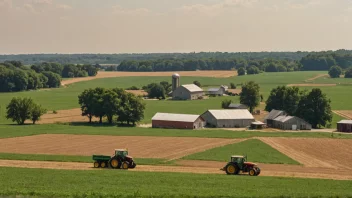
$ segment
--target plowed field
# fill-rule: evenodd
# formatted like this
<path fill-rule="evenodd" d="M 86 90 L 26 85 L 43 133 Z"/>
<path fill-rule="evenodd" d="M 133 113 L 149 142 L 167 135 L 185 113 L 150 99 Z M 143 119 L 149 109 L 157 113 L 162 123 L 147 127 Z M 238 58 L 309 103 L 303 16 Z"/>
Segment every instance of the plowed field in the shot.
<path fill-rule="evenodd" d="M 335 113 L 343 117 L 348 119 L 352 119 L 352 111 L 350 110 L 341 110 L 337 111 L 332 111 Z"/>
<path fill-rule="evenodd" d="M 342 139 L 299 138 L 258 138 L 268 144 L 279 151 L 304 165 L 305 167 L 326 168 L 346 170 L 347 169 L 352 169 L 352 140 Z"/>
<path fill-rule="evenodd" d="M 81 115 L 82 112 L 80 108 L 75 108 L 77 109 L 63 110 L 58 110 L 56 114 L 55 114 L 52 112 L 51 111 L 41 117 L 41 120 L 38 121 L 37 124 L 46 124 L 59 123 L 78 122 L 87 122 L 89 121 L 88 117 L 84 116 Z M 97 121 L 100 119 L 96 118 L 93 118 L 92 121 Z M 30 121 L 27 122 L 30 123 Z"/>
<path fill-rule="evenodd" d="M 235 71 L 181 71 L 177 72 L 98 72 L 97 76 L 92 77 L 76 78 L 65 80 L 61 82 L 62 85 L 66 85 L 78 82 L 85 81 L 102 78 L 122 77 L 139 76 L 170 76 L 175 73 L 177 73 L 181 75 L 182 76 L 191 76 L 208 77 L 227 78 L 225 77 L 237 76 L 237 72 Z"/>
<path fill-rule="evenodd" d="M 45 134 L 43 135 L 39 135 L 23 137 L 0 139 L 0 152 L 5 153 L 38 154 L 76 155 L 89 156 L 95 154 L 113 155 L 114 149 L 123 148 L 127 148 L 132 155 L 137 158 L 152 158 L 175 159 L 194 153 L 204 151 L 208 149 L 229 144 L 238 142 L 243 140 L 237 139 L 203 138 L 164 137 L 118 136 L 83 135 L 60 135 Z"/>

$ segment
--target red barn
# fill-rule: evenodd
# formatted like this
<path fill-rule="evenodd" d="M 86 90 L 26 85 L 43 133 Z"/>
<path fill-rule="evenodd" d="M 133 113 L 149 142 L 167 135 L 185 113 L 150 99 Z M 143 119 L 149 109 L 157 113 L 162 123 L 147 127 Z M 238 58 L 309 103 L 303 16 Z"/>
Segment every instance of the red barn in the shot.
<path fill-rule="evenodd" d="M 203 118 L 200 117 L 200 115 L 182 114 L 161 113 L 157 113 L 153 116 L 152 121 L 152 127 L 155 128 L 164 128 L 185 129 L 197 129 L 202 128 L 205 126 L 205 122 Z"/>

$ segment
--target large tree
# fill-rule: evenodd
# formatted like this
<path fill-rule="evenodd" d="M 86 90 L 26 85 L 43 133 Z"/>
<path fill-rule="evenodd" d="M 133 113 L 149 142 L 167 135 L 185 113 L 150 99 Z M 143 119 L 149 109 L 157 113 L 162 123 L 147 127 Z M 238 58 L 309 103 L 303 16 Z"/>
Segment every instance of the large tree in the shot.
<path fill-rule="evenodd" d="M 336 66 L 332 66 L 329 71 L 330 72 L 328 72 L 331 78 L 339 78 L 342 73 L 342 71 L 341 67 L 334 65 Z"/>
<path fill-rule="evenodd" d="M 246 74 L 246 71 L 244 67 L 240 67 L 237 72 L 238 72 L 238 75 L 241 76 Z"/>
<path fill-rule="evenodd" d="M 293 87 L 279 86 L 276 88 L 272 89 L 266 103 L 265 111 L 270 111 L 274 109 L 278 110 L 282 110 L 292 115 L 295 114 L 300 98 L 300 95 L 299 88 L 297 87 Z"/>
<path fill-rule="evenodd" d="M 90 124 L 94 115 L 94 110 L 93 112 L 94 104 L 94 89 L 86 89 L 88 90 L 84 90 L 78 97 L 79 99 L 79 103 L 81 107 L 82 115 L 82 116 L 86 116 L 89 118 L 89 122 Z"/>
<path fill-rule="evenodd" d="M 102 109 L 106 116 L 109 124 L 112 124 L 113 120 L 113 116 L 116 115 L 117 109 L 119 108 L 120 104 L 120 100 L 117 94 L 117 93 L 110 89 L 106 89 L 102 95 L 101 97 L 102 99 Z"/>
<path fill-rule="evenodd" d="M 165 93 L 166 95 L 165 90 L 163 86 L 159 84 L 154 83 L 149 87 L 151 88 L 147 89 L 149 99 L 150 98 L 160 98 L 164 99 L 166 98 Z"/>
<path fill-rule="evenodd" d="M 13 122 L 17 122 L 17 124 L 22 125 L 24 124 L 27 119 L 31 119 L 31 112 L 33 108 L 34 104 L 33 100 L 30 98 L 24 98 L 14 97 L 7 106 L 7 113 L 6 118 L 8 119 L 12 119 Z"/>
<path fill-rule="evenodd" d="M 298 105 L 297 111 L 296 112 L 296 116 L 297 116 L 305 120 L 311 124 L 313 128 L 317 128 L 320 126 L 325 126 L 332 121 L 332 113 L 330 103 L 332 102 L 328 99 L 327 99 L 326 95 L 322 93 L 321 89 L 317 88 L 314 88 L 310 93 L 306 94 L 303 95 Z"/>
<path fill-rule="evenodd" d="M 252 81 L 250 81 L 242 85 L 242 91 L 240 94 L 240 103 L 248 106 L 251 113 L 253 112 L 254 108 L 258 106 L 260 102 L 260 96 L 259 92 L 260 90 L 260 86 L 256 83 Z"/>
<path fill-rule="evenodd" d="M 50 88 L 55 88 L 60 87 L 61 83 L 61 76 L 55 73 L 49 71 L 41 73 L 46 76 L 48 80 L 47 83 L 47 87 Z"/>

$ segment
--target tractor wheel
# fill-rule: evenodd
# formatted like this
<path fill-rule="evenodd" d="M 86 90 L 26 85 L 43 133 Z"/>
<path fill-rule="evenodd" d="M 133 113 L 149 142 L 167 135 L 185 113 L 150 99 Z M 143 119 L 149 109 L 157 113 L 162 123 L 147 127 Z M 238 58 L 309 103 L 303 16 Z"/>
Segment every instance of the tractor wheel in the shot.
<path fill-rule="evenodd" d="M 107 163 L 104 161 L 103 160 L 100 164 L 101 169 L 102 168 L 106 168 L 107 167 Z"/>
<path fill-rule="evenodd" d="M 249 175 L 252 176 L 256 176 L 257 174 L 256 170 L 252 168 L 249 170 Z"/>
<path fill-rule="evenodd" d="M 129 163 L 126 161 L 127 162 L 123 162 L 121 168 L 124 169 L 128 169 L 129 167 Z"/>
<path fill-rule="evenodd" d="M 231 175 L 237 174 L 239 169 L 238 168 L 238 167 L 233 164 L 228 164 L 225 169 L 226 169 L 225 172 L 226 170 L 226 174 Z"/>
<path fill-rule="evenodd" d="M 94 163 L 94 168 L 99 168 L 100 167 L 100 163 L 96 161 Z"/>
<path fill-rule="evenodd" d="M 130 163 L 130 168 L 132 168 L 132 169 L 136 167 L 136 164 L 133 160 L 131 164 Z"/>
<path fill-rule="evenodd" d="M 256 168 L 256 175 L 257 177 L 260 173 L 261 172 L 259 168 Z"/>
<path fill-rule="evenodd" d="M 120 167 L 120 163 L 118 159 L 114 158 L 112 158 L 109 162 L 110 167 L 114 169 L 118 169 Z"/>

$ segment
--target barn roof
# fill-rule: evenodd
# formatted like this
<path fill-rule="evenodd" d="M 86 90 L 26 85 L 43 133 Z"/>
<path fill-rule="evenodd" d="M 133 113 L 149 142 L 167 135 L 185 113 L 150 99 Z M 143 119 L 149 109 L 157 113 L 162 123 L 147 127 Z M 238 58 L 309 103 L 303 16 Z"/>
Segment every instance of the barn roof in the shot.
<path fill-rule="evenodd" d="M 232 110 L 208 110 L 208 112 L 212 114 L 217 120 L 224 120 L 241 119 L 254 119 L 253 115 L 247 110 L 245 109 L 234 109 Z"/>
<path fill-rule="evenodd" d="M 167 121 L 187 122 L 194 122 L 201 116 L 197 115 L 187 114 L 182 114 L 164 113 L 156 113 L 152 118 L 152 120 Z"/>
<path fill-rule="evenodd" d="M 270 110 L 270 112 L 265 118 L 265 120 L 273 120 L 279 116 L 281 114 L 285 112 L 282 111 L 273 109 L 271 112 Z"/>
<path fill-rule="evenodd" d="M 338 122 L 338 124 L 352 124 L 352 120 L 340 120 L 342 121 Z"/>
<path fill-rule="evenodd" d="M 242 104 L 237 104 L 231 103 L 229 106 L 229 108 L 233 108 L 242 107 L 240 106 L 248 107 L 246 105 Z"/>
<path fill-rule="evenodd" d="M 182 87 L 183 87 L 189 91 L 192 92 L 202 92 L 203 90 L 201 88 L 194 84 L 185 84 L 187 85 L 182 85 Z"/>
<path fill-rule="evenodd" d="M 254 121 L 256 122 L 252 122 L 251 124 L 256 125 L 264 125 L 266 124 L 260 121 Z"/>
<path fill-rule="evenodd" d="M 291 116 L 279 116 L 274 119 L 276 121 L 283 122 L 283 123 L 295 117 Z"/>

